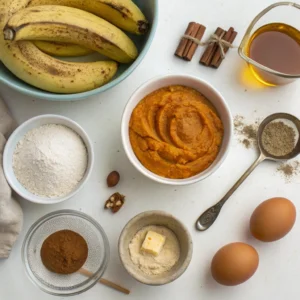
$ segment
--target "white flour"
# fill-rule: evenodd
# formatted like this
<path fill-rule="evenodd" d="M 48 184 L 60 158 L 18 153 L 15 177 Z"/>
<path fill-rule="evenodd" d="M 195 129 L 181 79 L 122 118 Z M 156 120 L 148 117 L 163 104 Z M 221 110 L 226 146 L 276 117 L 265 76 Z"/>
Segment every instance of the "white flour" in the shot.
<path fill-rule="evenodd" d="M 65 196 L 74 190 L 85 174 L 88 159 L 86 147 L 80 136 L 71 129 L 63 125 L 49 124 L 30 130 L 19 142 L 16 147 L 13 157 L 13 170 L 19 182 L 30 192 L 36 195 L 51 198 L 53 198 Z"/>
<path fill-rule="evenodd" d="M 130 243 L 129 248 L 131 259 L 135 265 L 137 265 L 145 274 L 150 275 L 158 275 L 168 271 L 176 264 L 179 259 L 180 255 L 180 246 L 177 238 L 175 234 L 169 229 L 165 227 L 161 226 L 151 225 L 153 226 L 147 226 L 138 231 Z M 162 235 L 166 236 L 166 241 L 164 245 L 162 250 L 158 256 L 154 256 L 150 254 L 144 253 L 140 251 L 143 242 L 145 238 L 148 231 L 153 231 Z"/>

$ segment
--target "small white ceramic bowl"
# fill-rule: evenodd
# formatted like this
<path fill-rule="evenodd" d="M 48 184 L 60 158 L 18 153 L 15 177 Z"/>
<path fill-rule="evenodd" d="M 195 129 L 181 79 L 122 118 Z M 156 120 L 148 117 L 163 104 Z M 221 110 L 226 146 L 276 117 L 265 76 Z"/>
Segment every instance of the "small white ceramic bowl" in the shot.
<path fill-rule="evenodd" d="M 177 279 L 185 272 L 189 265 L 192 258 L 193 248 L 193 244 L 192 239 L 188 230 L 183 223 L 172 215 L 162 211 L 148 211 L 139 214 L 129 221 L 125 226 L 119 238 L 119 254 L 122 264 L 130 275 L 137 280 L 142 283 L 155 286 L 167 284 Z M 179 241 L 180 247 L 180 256 L 179 260 L 170 271 L 157 275 L 146 275 L 132 262 L 129 251 L 129 245 L 136 233 L 144 227 L 152 225 L 164 226 L 173 231 Z"/>
<path fill-rule="evenodd" d="M 68 118 L 58 115 L 53 115 L 50 114 L 46 115 L 41 115 L 30 119 L 23 123 L 13 132 L 6 143 L 3 155 L 3 167 L 5 176 L 9 184 L 14 191 L 26 200 L 36 203 L 43 204 L 53 204 L 62 202 L 72 197 L 81 189 L 88 179 L 91 172 L 94 160 L 94 154 L 91 141 L 85 131 L 80 125 Z M 82 139 L 86 147 L 88 155 L 88 163 L 85 175 L 79 184 L 72 192 L 65 196 L 56 198 L 41 197 L 33 194 L 24 188 L 17 179 L 14 173 L 12 164 L 13 158 L 13 154 L 18 143 L 26 133 L 32 129 L 39 127 L 48 124 L 60 124 L 70 128 L 76 132 Z"/>
<path fill-rule="evenodd" d="M 223 97 L 212 85 L 205 81 L 196 77 L 188 75 L 168 75 L 154 78 L 148 81 L 136 90 L 129 100 L 125 108 L 122 119 L 121 130 L 123 146 L 128 157 L 131 162 L 142 174 L 155 181 L 160 183 L 172 185 L 186 185 L 195 183 L 204 179 L 214 173 L 223 163 L 229 151 L 233 133 L 233 123 L 231 114 L 228 105 Z M 206 97 L 213 105 L 216 109 L 223 123 L 224 129 L 224 135 L 221 148 L 217 157 L 210 167 L 204 171 L 192 177 L 184 179 L 171 179 L 160 176 L 150 171 L 142 165 L 136 156 L 132 148 L 129 136 L 129 124 L 132 112 L 137 105 L 144 97 L 158 89 L 172 85 L 181 85 L 190 87 L 196 89 Z"/>

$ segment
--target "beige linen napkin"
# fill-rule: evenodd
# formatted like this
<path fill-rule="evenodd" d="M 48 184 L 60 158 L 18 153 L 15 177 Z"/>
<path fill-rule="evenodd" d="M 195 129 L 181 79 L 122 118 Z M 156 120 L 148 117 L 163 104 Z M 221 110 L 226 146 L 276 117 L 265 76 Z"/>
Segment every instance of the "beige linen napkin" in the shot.
<path fill-rule="evenodd" d="M 12 192 L 4 176 L 2 162 L 3 152 L 6 140 L 16 126 L 15 122 L 10 115 L 8 110 L 3 100 L 0 97 L 0 258 L 8 258 L 11 250 L 21 230 L 23 222 L 23 213 L 21 208 L 17 201 L 12 197 Z"/>

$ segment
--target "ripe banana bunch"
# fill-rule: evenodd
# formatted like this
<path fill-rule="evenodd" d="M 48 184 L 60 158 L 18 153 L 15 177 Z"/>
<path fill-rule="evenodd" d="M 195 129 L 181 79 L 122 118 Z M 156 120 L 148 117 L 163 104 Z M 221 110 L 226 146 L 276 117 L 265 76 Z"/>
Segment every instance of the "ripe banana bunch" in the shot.
<path fill-rule="evenodd" d="M 4 36 L 5 40 L 20 41 L 24 40 L 29 41 L 35 41 L 39 40 L 46 41 L 65 42 L 80 45 L 98 52 L 120 63 L 130 63 L 137 57 L 138 53 L 136 46 L 126 34 L 110 23 L 92 14 L 79 9 L 64 6 L 50 5 L 41 5 L 43 6 L 28 7 L 17 12 L 9 19 L 4 29 Z"/>
<path fill-rule="evenodd" d="M 42 52 L 31 42 L 25 41 L 17 42 L 5 41 L 2 30 L 8 20 L 14 13 L 23 8 L 28 4 L 28 0 L 0 0 L 0 58 L 3 64 L 15 75 L 22 80 L 38 88 L 55 93 L 75 93 L 90 90 L 99 87 L 107 82 L 113 77 L 117 70 L 117 63 L 110 61 L 104 61 L 85 63 L 75 63 L 58 60 Z"/>
<path fill-rule="evenodd" d="M 122 29 L 131 33 L 139 35 L 147 32 L 149 25 L 144 15 L 138 7 L 130 0 L 29 0 L 28 6 L 53 5 L 59 5 L 71 7 L 80 9 L 94 14 L 104 19 Z"/>
<path fill-rule="evenodd" d="M 130 0 L 0 0 L 0 60 L 9 70 L 22 80 L 38 88 L 55 93 L 76 93 L 90 90 L 98 87 L 110 81 L 116 73 L 118 66 L 116 62 L 125 63 L 130 63 L 138 56 L 137 48 L 128 36 L 118 28 L 139 35 L 145 33 L 149 26 L 145 17 L 138 7 Z M 101 61 L 83 63 L 62 61 L 50 56 L 79 56 L 88 54 L 96 51 L 115 61 Z"/>

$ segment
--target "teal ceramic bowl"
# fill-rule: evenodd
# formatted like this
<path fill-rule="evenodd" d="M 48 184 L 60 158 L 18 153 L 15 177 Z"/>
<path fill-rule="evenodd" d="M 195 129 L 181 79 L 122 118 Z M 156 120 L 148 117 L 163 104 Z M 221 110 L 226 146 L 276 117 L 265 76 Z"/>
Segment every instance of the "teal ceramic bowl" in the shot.
<path fill-rule="evenodd" d="M 25 83 L 12 74 L 1 62 L 0 65 L 0 82 L 24 94 L 37 98 L 53 101 L 71 101 L 78 100 L 101 93 L 115 86 L 128 77 L 141 62 L 149 49 L 155 34 L 158 20 L 158 0 L 133 0 L 140 8 L 146 16 L 151 25 L 151 28 L 147 35 L 143 36 L 138 36 L 130 35 L 137 47 L 140 53 L 137 59 L 132 64 L 120 65 L 117 73 L 112 81 L 101 87 L 87 92 L 72 94 L 57 94 L 41 90 Z"/>

